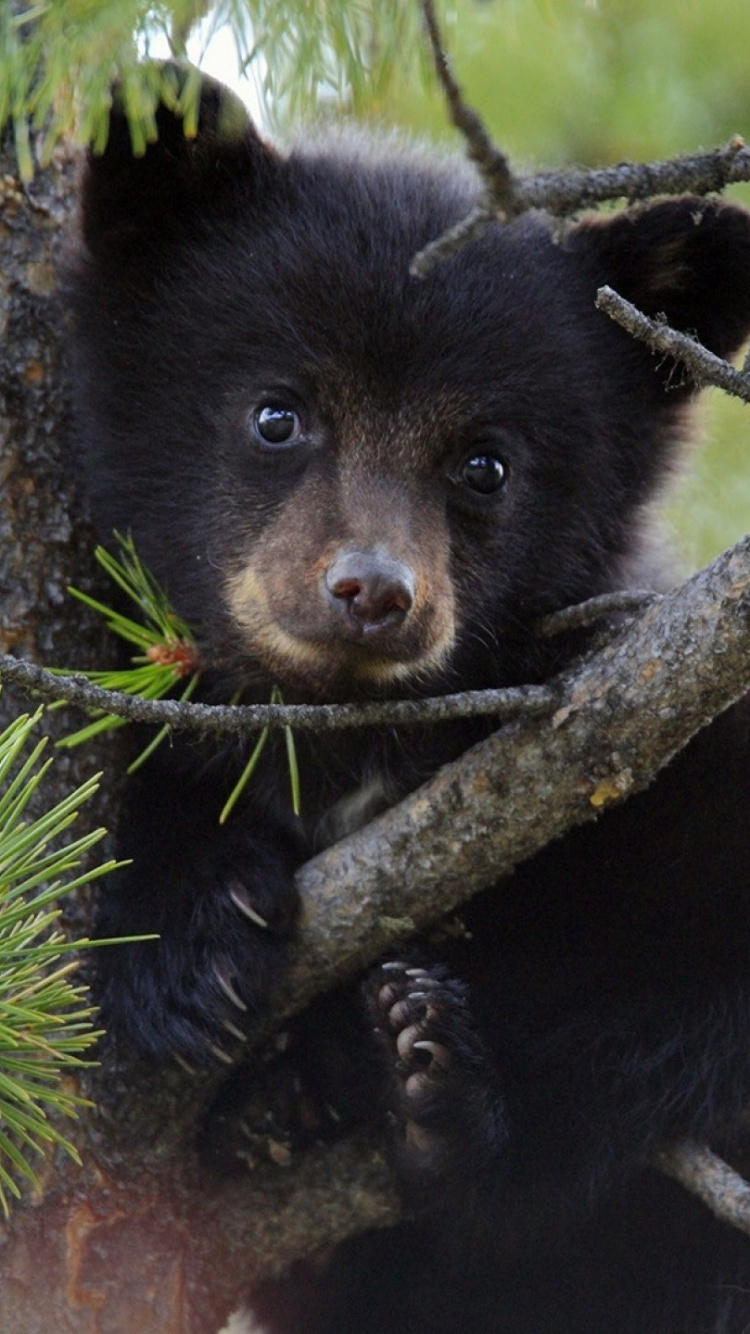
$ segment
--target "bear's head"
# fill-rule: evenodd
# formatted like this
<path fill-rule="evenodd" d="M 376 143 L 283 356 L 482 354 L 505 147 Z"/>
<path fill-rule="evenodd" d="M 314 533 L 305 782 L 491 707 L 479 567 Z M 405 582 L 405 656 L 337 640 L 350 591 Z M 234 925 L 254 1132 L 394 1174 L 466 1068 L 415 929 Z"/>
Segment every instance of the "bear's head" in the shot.
<path fill-rule="evenodd" d="M 738 207 L 696 198 L 669 200 L 556 231 L 538 214 L 493 226 L 422 280 L 409 275 L 414 254 L 469 211 L 479 188 L 466 167 L 396 141 L 353 134 L 306 140 L 284 155 L 265 142 L 218 85 L 204 81 L 197 136 L 187 138 L 180 118 L 163 106 L 158 113 L 158 141 L 134 158 L 124 116 L 115 106 L 105 153 L 89 156 L 83 186 L 81 255 L 75 273 L 75 408 L 94 508 L 105 542 L 112 528 L 132 532 L 139 552 L 196 630 L 217 670 L 264 698 L 275 681 L 287 697 L 331 698 L 518 681 L 537 672 L 533 624 L 544 611 L 608 590 L 620 581 L 638 543 L 639 522 L 682 438 L 692 388 L 683 369 L 639 346 L 594 307 L 596 291 L 605 282 L 650 314 L 660 313 L 722 356 L 735 350 L 750 330 L 750 217 Z"/>

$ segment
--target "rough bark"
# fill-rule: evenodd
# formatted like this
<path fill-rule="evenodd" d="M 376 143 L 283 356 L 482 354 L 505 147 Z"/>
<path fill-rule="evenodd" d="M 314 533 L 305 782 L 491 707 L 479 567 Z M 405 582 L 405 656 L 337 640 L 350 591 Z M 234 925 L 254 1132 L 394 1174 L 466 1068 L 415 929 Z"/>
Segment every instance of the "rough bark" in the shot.
<path fill-rule="evenodd" d="M 285 1004 L 295 1008 L 310 997 L 320 977 L 343 979 L 379 954 L 398 920 L 409 933 L 498 879 L 573 825 L 596 818 L 603 810 L 645 787 L 700 728 L 743 695 L 750 685 L 750 538 L 744 541 L 630 621 L 597 650 L 575 663 L 552 684 L 559 703 L 549 718 L 518 718 L 472 749 L 392 810 L 308 863 L 298 875 L 305 908 L 294 964 L 287 981 Z"/>
<path fill-rule="evenodd" d="M 82 1118 L 73 1135 L 84 1164 L 80 1169 L 63 1156 L 53 1156 L 42 1166 L 39 1196 L 25 1199 L 0 1233 L 1 1328 L 27 1334 L 55 1329 L 62 1334 L 198 1334 L 215 1334 L 257 1268 L 277 1269 L 315 1244 L 336 1240 L 357 1225 L 382 1222 L 393 1216 L 395 1204 L 379 1150 L 363 1144 L 342 1145 L 289 1173 L 274 1167 L 258 1173 L 252 1188 L 206 1180 L 198 1168 L 192 1144 L 171 1121 L 173 1111 L 205 1096 L 205 1081 L 192 1081 L 180 1070 L 161 1073 L 117 1070 L 108 1066 L 93 1090 L 101 1094 L 99 1110 Z M 66 594 L 67 583 L 91 584 L 93 543 L 72 478 L 69 456 L 71 446 L 63 368 L 64 329 L 57 287 L 61 238 L 71 215 L 75 162 L 63 154 L 26 189 L 16 176 L 11 152 L 2 144 L 0 160 L 0 649 L 34 662 L 88 667 L 102 661 L 101 630 Z M 86 825 L 114 824 L 116 805 L 118 736 L 84 750 L 61 753 L 39 799 L 50 805 L 98 767 L 108 771 L 99 802 L 81 816 Z M 28 699 L 6 686 L 0 697 L 0 726 L 28 707 Z M 86 894 L 66 916 L 73 931 L 85 934 L 91 918 Z M 48 715 L 47 729 L 53 737 L 67 726 L 60 715 Z"/>

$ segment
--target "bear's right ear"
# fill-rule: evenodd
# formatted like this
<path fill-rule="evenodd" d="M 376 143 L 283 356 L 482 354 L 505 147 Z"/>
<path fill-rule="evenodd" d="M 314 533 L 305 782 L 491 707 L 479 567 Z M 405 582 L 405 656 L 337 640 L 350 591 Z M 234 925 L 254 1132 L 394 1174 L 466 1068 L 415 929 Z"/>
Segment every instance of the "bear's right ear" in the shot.
<path fill-rule="evenodd" d="M 277 153 L 259 137 L 240 99 L 223 85 L 195 71 L 171 63 L 161 69 L 165 97 L 155 113 L 158 136 L 141 155 L 134 154 L 122 96 L 115 87 L 108 136 L 103 153 L 89 151 L 81 188 L 82 234 L 91 255 L 138 253 L 153 239 L 174 237 L 188 233 L 198 217 L 207 220 L 239 209 L 278 162 Z M 200 77 L 197 133 L 188 137 L 180 107 L 187 79 Z"/>

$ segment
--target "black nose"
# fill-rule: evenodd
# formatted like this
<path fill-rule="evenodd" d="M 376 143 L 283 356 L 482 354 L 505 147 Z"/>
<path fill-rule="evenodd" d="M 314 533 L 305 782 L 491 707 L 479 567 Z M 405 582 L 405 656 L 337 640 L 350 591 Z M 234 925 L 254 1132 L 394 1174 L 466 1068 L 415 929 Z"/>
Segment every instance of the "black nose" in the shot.
<path fill-rule="evenodd" d="M 349 629 L 368 635 L 396 628 L 408 615 L 413 605 L 415 592 L 415 575 L 408 565 L 379 551 L 353 551 L 340 552 L 326 571 L 325 584 L 328 595 L 335 606 L 346 614 Z"/>

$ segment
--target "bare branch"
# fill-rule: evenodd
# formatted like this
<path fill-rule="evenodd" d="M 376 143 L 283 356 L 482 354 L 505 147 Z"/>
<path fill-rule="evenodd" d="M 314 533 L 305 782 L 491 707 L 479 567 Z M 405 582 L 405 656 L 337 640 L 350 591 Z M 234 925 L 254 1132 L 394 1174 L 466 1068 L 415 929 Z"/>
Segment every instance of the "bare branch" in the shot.
<path fill-rule="evenodd" d="M 466 138 L 468 156 L 475 162 L 482 178 L 487 195 L 488 210 L 503 213 L 514 208 L 515 184 L 507 157 L 494 143 L 479 113 L 467 104 L 460 88 L 453 76 L 443 43 L 432 0 L 420 0 L 438 79 L 444 91 L 452 122 Z"/>
<path fill-rule="evenodd" d="M 357 704 L 290 705 L 263 704 L 251 705 L 212 705 L 174 700 L 151 700 L 105 689 L 80 675 L 60 675 L 10 655 L 0 654 L 0 679 L 45 702 L 63 701 L 90 710 L 98 710 L 130 721 L 227 736 L 242 736 L 265 727 L 275 729 L 290 726 L 297 730 L 329 731 L 369 726 L 405 725 L 464 717 L 491 716 L 504 720 L 528 712 L 535 716 L 552 713 L 558 702 L 552 686 L 534 686 L 466 692 L 429 698 Z"/>
<path fill-rule="evenodd" d="M 436 265 L 477 237 L 492 220 L 506 220 L 532 209 L 540 209 L 562 219 L 603 202 L 622 199 L 630 203 L 660 195 L 705 194 L 723 190 L 729 184 L 750 180 L 750 151 L 741 135 L 734 135 L 727 144 L 712 151 L 682 156 L 667 161 L 635 164 L 625 163 L 598 169 L 563 169 L 524 177 L 513 174 L 507 156 L 496 146 L 480 114 L 465 101 L 445 53 L 432 0 L 420 0 L 437 76 L 444 93 L 453 124 L 465 138 L 469 158 L 476 164 L 483 184 L 483 195 L 478 204 L 466 217 L 417 253 L 409 269 L 414 276 L 424 278 Z"/>
<path fill-rule="evenodd" d="M 513 175 L 513 198 L 505 203 L 504 214 L 507 219 L 532 209 L 539 209 L 559 218 L 569 217 L 605 202 L 623 200 L 630 204 L 662 195 L 698 194 L 703 195 L 722 191 L 727 185 L 750 181 L 750 149 L 738 134 L 727 143 L 713 150 L 650 163 L 625 163 L 599 168 L 563 169 L 526 176 Z M 436 263 L 476 236 L 497 214 L 489 204 L 482 204 L 464 220 L 421 251 L 412 263 L 411 272 L 424 277 Z"/>
<path fill-rule="evenodd" d="M 625 613 L 635 613 L 641 611 L 660 596 L 652 590 L 627 589 L 613 593 L 604 594 L 549 614 L 540 621 L 536 629 L 540 637 L 552 637 L 571 630 L 588 627 L 604 618 Z"/>
<path fill-rule="evenodd" d="M 750 181 L 750 150 L 740 135 L 734 135 L 728 143 L 713 150 L 650 163 L 625 163 L 599 168 L 562 169 L 525 176 L 512 175 L 512 198 L 506 198 L 502 213 L 507 220 L 531 209 L 542 210 L 558 218 L 566 218 L 605 202 L 622 200 L 630 204 L 663 195 L 697 194 L 704 195 L 722 191 L 727 185 Z M 438 263 L 475 238 L 499 213 L 491 200 L 484 201 L 464 219 L 419 252 L 412 262 L 411 273 L 422 278 Z"/>
<path fill-rule="evenodd" d="M 629 204 L 662 195 L 697 194 L 702 195 L 721 191 L 730 184 L 750 180 L 750 151 L 741 135 L 735 135 L 724 145 L 709 151 L 684 155 L 669 160 L 646 163 L 623 163 L 602 168 L 562 169 L 516 179 L 515 210 L 542 209 L 559 217 L 567 217 L 604 202 L 622 199 Z"/>
<path fill-rule="evenodd" d="M 700 386 L 715 385 L 746 402 L 750 402 L 750 376 L 743 371 L 738 371 L 726 361 L 712 353 L 695 339 L 670 327 L 663 320 L 650 318 L 607 285 L 597 291 L 596 305 L 637 339 L 647 344 L 654 352 L 675 357 L 686 367 L 695 383 Z"/>
<path fill-rule="evenodd" d="M 506 156 L 494 143 L 479 113 L 466 103 L 461 90 L 453 76 L 443 43 L 432 0 L 420 0 L 437 76 L 444 93 L 452 122 L 465 138 L 468 156 L 476 165 L 484 185 L 484 197 L 469 215 L 419 252 L 411 263 L 410 271 L 413 276 L 423 278 L 441 261 L 481 234 L 488 223 L 498 216 L 509 216 L 516 211 L 516 182 Z"/>
<path fill-rule="evenodd" d="M 463 219 L 417 253 L 411 262 L 409 269 L 411 275 L 418 278 L 425 278 L 435 266 L 481 235 L 488 223 L 496 219 L 496 213 L 488 202 L 479 205 Z"/>

